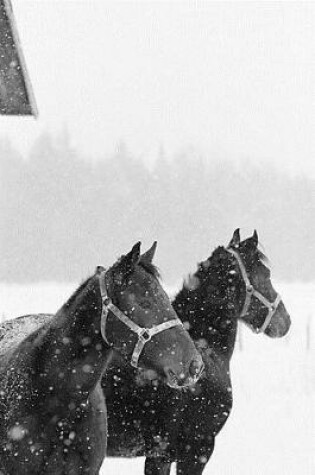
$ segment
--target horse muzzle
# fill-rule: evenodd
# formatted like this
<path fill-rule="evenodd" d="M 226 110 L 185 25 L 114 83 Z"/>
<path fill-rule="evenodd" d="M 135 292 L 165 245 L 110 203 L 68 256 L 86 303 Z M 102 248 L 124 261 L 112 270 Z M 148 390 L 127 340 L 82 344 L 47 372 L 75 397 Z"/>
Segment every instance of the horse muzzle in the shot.
<path fill-rule="evenodd" d="M 288 333 L 291 326 L 291 319 L 289 314 L 286 310 L 282 302 L 280 302 L 277 312 L 276 316 L 270 323 L 265 330 L 264 333 L 268 336 L 272 338 L 279 338 L 284 337 Z"/>
<path fill-rule="evenodd" d="M 196 358 L 191 361 L 187 373 L 182 370 L 177 373 L 171 368 L 166 368 L 165 370 L 166 384 L 170 387 L 177 389 L 183 389 L 192 386 L 198 381 L 202 374 L 204 370 L 204 364 L 201 356 L 199 354 Z"/>

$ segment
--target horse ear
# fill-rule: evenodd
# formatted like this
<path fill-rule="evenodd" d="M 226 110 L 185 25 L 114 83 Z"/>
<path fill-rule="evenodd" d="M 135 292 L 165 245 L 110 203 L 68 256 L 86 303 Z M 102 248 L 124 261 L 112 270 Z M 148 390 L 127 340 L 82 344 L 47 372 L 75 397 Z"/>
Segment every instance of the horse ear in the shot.
<path fill-rule="evenodd" d="M 103 266 L 100 265 L 96 267 L 96 269 L 95 273 L 98 274 L 99 274 L 106 270 Z"/>
<path fill-rule="evenodd" d="M 236 247 L 236 248 L 239 247 L 240 241 L 240 229 L 238 228 L 234 231 L 233 236 L 228 246 L 229 247 L 233 248 Z"/>
<path fill-rule="evenodd" d="M 256 230 L 255 229 L 252 237 L 252 242 L 255 247 L 259 246 L 258 245 L 258 234 Z"/>
<path fill-rule="evenodd" d="M 154 242 L 150 249 L 145 252 L 145 253 L 141 255 L 140 260 L 141 262 L 151 264 L 156 251 L 157 243 L 157 241 L 154 241 Z"/>
<path fill-rule="evenodd" d="M 123 257 L 121 262 L 120 265 L 123 269 L 125 272 L 129 272 L 134 269 L 135 265 L 139 262 L 140 258 L 140 251 L 141 243 L 139 240 L 133 247 L 130 252 Z"/>

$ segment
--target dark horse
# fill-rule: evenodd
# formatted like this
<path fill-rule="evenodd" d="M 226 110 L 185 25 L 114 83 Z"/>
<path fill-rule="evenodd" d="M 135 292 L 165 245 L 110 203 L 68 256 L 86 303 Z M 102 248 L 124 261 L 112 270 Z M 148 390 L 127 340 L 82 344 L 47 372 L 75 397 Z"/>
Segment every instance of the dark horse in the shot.
<path fill-rule="evenodd" d="M 237 229 L 228 247 L 218 247 L 208 259 L 200 264 L 197 271 L 183 287 L 174 300 L 173 306 L 200 350 L 206 369 L 196 385 L 184 391 L 175 391 L 156 380 L 150 381 L 145 372 L 135 371 L 131 373 L 121 359 L 114 357 L 102 382 L 107 403 L 108 417 L 108 456 L 134 457 L 146 455 L 145 475 L 170 475 L 171 462 L 177 462 L 177 475 L 200 475 L 214 450 L 215 438 L 226 422 L 232 407 L 232 391 L 230 375 L 230 361 L 234 350 L 238 320 L 242 320 L 255 332 L 261 332 L 271 337 L 281 337 L 289 331 L 290 318 L 280 298 L 273 288 L 270 279 L 270 272 L 266 264 L 266 258 L 258 248 L 258 237 L 256 231 L 253 236 L 241 242 Z"/>
<path fill-rule="evenodd" d="M 185 386 L 196 382 L 202 367 L 202 360 L 191 339 L 176 315 L 166 294 L 160 284 L 149 255 L 140 256 L 140 242 L 129 252 L 106 271 L 100 267 L 95 274 L 85 281 L 55 315 L 26 316 L 4 323 L 0 328 L 0 473 L 6 475 L 98 475 L 106 450 L 106 407 L 100 381 L 114 350 L 135 367 L 140 366 L 149 369 L 173 387 Z"/>

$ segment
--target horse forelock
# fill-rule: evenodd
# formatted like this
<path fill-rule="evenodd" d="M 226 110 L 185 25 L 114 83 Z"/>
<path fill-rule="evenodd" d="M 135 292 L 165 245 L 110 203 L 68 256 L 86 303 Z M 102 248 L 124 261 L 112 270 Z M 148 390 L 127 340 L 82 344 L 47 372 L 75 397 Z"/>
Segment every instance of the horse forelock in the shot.
<path fill-rule="evenodd" d="M 158 280 L 160 279 L 160 272 L 158 268 L 152 263 L 150 262 L 146 262 L 140 261 L 138 265 L 144 269 L 147 272 Z"/>

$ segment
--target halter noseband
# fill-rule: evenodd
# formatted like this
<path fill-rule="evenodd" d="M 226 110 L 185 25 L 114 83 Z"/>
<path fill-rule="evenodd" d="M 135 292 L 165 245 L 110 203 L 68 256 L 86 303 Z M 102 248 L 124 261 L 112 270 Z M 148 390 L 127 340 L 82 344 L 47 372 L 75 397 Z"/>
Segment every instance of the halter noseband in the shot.
<path fill-rule="evenodd" d="M 145 344 L 150 341 L 153 336 L 163 331 L 182 324 L 181 320 L 177 318 L 170 320 L 149 328 L 139 326 L 113 304 L 107 292 L 106 279 L 106 270 L 103 270 L 99 275 L 99 279 L 102 302 L 101 327 L 101 334 L 104 340 L 109 346 L 113 346 L 113 344 L 109 342 L 106 336 L 106 323 L 109 310 L 110 311 L 133 332 L 138 335 L 138 340 L 134 348 L 131 358 L 131 365 L 136 368 L 138 367 L 138 361 Z"/>
<path fill-rule="evenodd" d="M 245 289 L 246 291 L 244 304 L 239 318 L 243 318 L 247 313 L 250 306 L 251 300 L 253 296 L 257 298 L 268 310 L 268 313 L 261 327 L 254 330 L 258 333 L 264 332 L 270 323 L 276 311 L 278 306 L 281 301 L 280 295 L 278 293 L 274 302 L 270 302 L 257 290 L 253 287 L 248 277 L 245 267 L 239 254 L 236 250 L 229 248 L 225 249 L 234 256 L 239 266 L 242 277 L 245 284 Z"/>

